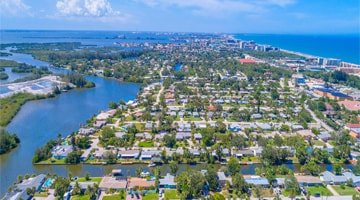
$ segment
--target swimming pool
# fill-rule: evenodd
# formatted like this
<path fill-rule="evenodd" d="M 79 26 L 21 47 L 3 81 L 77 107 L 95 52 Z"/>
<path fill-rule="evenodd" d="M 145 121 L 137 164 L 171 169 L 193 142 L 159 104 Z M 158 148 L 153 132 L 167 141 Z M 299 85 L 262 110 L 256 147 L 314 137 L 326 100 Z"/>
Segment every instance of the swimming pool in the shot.
<path fill-rule="evenodd" d="M 43 189 L 47 189 L 51 187 L 51 186 L 54 182 L 54 179 L 48 178 L 44 183 L 42 187 Z"/>

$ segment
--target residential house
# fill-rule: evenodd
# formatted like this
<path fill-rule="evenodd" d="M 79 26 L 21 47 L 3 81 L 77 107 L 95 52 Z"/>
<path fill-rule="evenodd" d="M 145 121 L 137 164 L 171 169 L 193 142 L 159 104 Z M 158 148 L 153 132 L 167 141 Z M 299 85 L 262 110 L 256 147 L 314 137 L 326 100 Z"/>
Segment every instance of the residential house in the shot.
<path fill-rule="evenodd" d="M 52 152 L 52 157 L 56 159 L 63 159 L 67 157 L 67 155 L 73 151 L 73 146 L 71 145 L 58 145 L 53 148 L 51 154 Z"/>
<path fill-rule="evenodd" d="M 347 178 L 345 176 L 341 175 L 334 175 L 332 172 L 326 171 L 322 173 L 321 172 L 320 179 L 320 180 L 324 182 L 325 184 L 336 185 L 345 184 L 347 182 Z"/>
<path fill-rule="evenodd" d="M 136 149 L 132 149 L 134 150 L 119 150 L 118 153 L 118 157 L 122 159 L 135 159 L 139 158 L 140 152 L 140 150 Z"/>
<path fill-rule="evenodd" d="M 295 177 L 300 185 L 305 186 L 317 186 L 322 185 L 322 182 L 319 177 L 313 176 L 304 176 L 296 175 Z"/>
<path fill-rule="evenodd" d="M 172 175 L 168 173 L 167 172 L 166 176 L 160 179 L 159 180 L 160 184 L 159 182 L 159 188 L 175 189 L 176 188 L 175 177 Z"/>
<path fill-rule="evenodd" d="M 245 175 L 244 178 L 246 183 L 250 184 L 251 185 L 258 186 L 266 188 L 270 187 L 269 181 L 266 178 L 258 176 L 249 176 Z"/>

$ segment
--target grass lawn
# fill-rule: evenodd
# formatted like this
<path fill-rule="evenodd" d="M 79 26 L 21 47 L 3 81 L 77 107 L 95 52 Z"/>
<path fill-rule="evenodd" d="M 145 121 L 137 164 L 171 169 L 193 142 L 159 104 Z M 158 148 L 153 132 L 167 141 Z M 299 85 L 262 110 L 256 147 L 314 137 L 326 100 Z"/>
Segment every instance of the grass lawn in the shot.
<path fill-rule="evenodd" d="M 176 190 L 165 190 L 165 198 L 166 200 L 175 199 L 180 199 L 180 196 L 178 195 Z"/>
<path fill-rule="evenodd" d="M 103 200 L 116 200 L 125 199 L 126 197 L 124 192 L 123 197 L 124 198 L 121 198 L 121 194 L 113 194 L 115 195 L 104 196 Z"/>
<path fill-rule="evenodd" d="M 36 197 L 47 197 L 48 195 L 48 193 L 46 192 L 42 192 L 38 193 L 38 192 L 33 195 Z"/>
<path fill-rule="evenodd" d="M 200 121 L 203 119 L 191 116 L 189 117 L 184 117 L 184 121 Z"/>
<path fill-rule="evenodd" d="M 48 164 L 61 165 L 66 164 L 65 161 L 65 159 L 59 159 L 61 160 L 57 159 L 51 158 L 50 159 L 42 161 L 41 161 L 35 164 Z"/>
<path fill-rule="evenodd" d="M 90 198 L 90 196 L 88 195 L 80 195 L 82 196 L 77 195 L 76 196 L 72 196 L 71 199 L 72 200 L 89 200 Z"/>
<path fill-rule="evenodd" d="M 314 145 L 319 146 L 323 146 L 325 143 L 319 140 L 314 140 L 312 141 Z"/>
<path fill-rule="evenodd" d="M 139 132 L 140 132 L 144 131 L 145 127 L 145 124 L 141 123 L 134 123 L 135 126 Z"/>
<path fill-rule="evenodd" d="M 311 194 L 309 195 L 313 195 L 317 193 L 321 194 L 323 196 L 332 196 L 332 193 L 324 186 L 315 186 L 311 187 L 306 187 L 307 191 Z"/>
<path fill-rule="evenodd" d="M 142 196 L 142 199 L 145 200 L 158 200 L 159 198 L 159 197 L 158 193 L 152 193 L 148 194 L 144 195 L 146 196 Z"/>
<path fill-rule="evenodd" d="M 346 188 L 342 189 L 341 186 L 332 186 L 339 195 L 350 195 L 359 194 L 354 188 L 346 186 L 344 187 Z"/>
<path fill-rule="evenodd" d="M 153 147 L 154 146 L 154 142 L 152 141 L 142 141 L 140 142 L 139 143 L 139 147 Z"/>
<path fill-rule="evenodd" d="M 90 181 L 89 179 L 90 182 L 95 182 L 99 184 L 101 182 L 102 178 L 103 177 L 90 177 Z M 88 180 L 85 180 L 85 177 L 80 177 L 76 180 L 79 182 L 85 182 Z"/>
<path fill-rule="evenodd" d="M 285 197 L 289 197 L 290 195 L 289 191 L 285 190 L 284 189 L 282 193 Z M 300 193 L 295 196 L 297 196 L 302 195 Z"/>
<path fill-rule="evenodd" d="M 264 197 L 274 197 L 275 196 L 271 191 L 270 189 L 262 189 L 261 192 L 261 196 Z M 252 195 L 254 198 L 255 196 L 254 197 L 255 193 L 253 190 Z"/>
<path fill-rule="evenodd" d="M 242 162 L 259 162 L 259 158 L 254 156 L 245 156 L 247 157 L 243 157 L 239 160 Z"/>

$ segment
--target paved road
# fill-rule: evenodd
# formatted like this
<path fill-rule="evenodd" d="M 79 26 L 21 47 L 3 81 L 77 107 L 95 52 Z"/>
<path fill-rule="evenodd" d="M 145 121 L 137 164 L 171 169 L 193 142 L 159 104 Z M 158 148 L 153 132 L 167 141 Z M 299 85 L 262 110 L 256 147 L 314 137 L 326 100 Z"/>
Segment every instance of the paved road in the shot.
<path fill-rule="evenodd" d="M 304 106 L 305 108 L 311 115 L 314 120 L 328 131 L 330 132 L 334 132 L 335 130 L 331 127 L 329 126 L 315 115 L 315 113 L 308 107 L 307 102 L 305 102 L 305 106 Z"/>

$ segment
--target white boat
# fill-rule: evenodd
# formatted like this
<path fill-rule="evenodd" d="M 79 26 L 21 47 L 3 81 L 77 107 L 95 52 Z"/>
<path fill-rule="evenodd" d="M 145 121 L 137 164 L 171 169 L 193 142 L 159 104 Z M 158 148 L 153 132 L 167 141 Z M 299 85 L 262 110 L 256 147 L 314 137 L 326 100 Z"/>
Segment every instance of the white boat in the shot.
<path fill-rule="evenodd" d="M 145 171 L 141 172 L 140 176 L 144 178 L 144 177 L 148 177 L 150 174 L 150 172 L 143 172 Z"/>
<path fill-rule="evenodd" d="M 148 167 L 155 167 L 157 165 L 154 163 L 150 163 L 149 162 Z"/>

